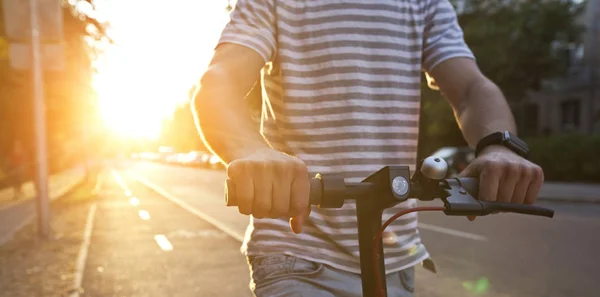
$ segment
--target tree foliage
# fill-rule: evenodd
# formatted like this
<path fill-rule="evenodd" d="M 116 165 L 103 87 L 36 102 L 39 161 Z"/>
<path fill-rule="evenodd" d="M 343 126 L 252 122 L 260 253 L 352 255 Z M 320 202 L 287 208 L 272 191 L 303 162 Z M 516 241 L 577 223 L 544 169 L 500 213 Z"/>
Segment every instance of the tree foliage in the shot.
<path fill-rule="evenodd" d="M 64 1 L 62 3 L 63 31 L 63 47 L 65 59 L 65 68 L 60 71 L 44 71 L 44 93 L 45 97 L 48 143 L 50 161 L 58 160 L 65 156 L 75 156 L 69 152 L 81 151 L 82 121 L 91 118 L 88 105 L 92 103 L 93 96 L 91 82 L 93 51 L 86 39 L 102 39 L 105 32 L 104 26 L 88 15 L 95 10 L 91 2 L 81 0 L 75 1 Z M 32 85 L 32 74 L 30 70 L 17 70 L 10 67 L 7 51 L 8 45 L 6 38 L 1 37 L 0 47 L 0 157 L 6 154 L 14 141 L 19 140 L 24 144 L 29 154 L 29 160 L 33 160 L 34 143 Z M 0 20 L 2 32 L 2 36 L 6 36 L 4 29 L 4 15 L 0 9 Z M 81 10 L 85 6 L 88 10 Z"/>
<path fill-rule="evenodd" d="M 564 57 L 557 53 L 555 45 L 578 41 L 582 29 L 575 21 L 582 11 L 583 4 L 577 5 L 571 1 L 553 0 L 510 0 L 506 1 L 488 0 L 467 0 L 464 12 L 458 14 L 458 20 L 463 30 L 466 42 L 476 56 L 478 65 L 484 74 L 498 85 L 509 101 L 514 102 L 522 99 L 527 90 L 538 89 L 542 79 L 565 75 L 567 68 Z M 466 145 L 449 104 L 444 100 L 439 92 L 430 91 L 424 83 L 420 128 L 421 134 L 419 153 L 424 156 L 443 146 Z"/>
<path fill-rule="evenodd" d="M 569 66 L 565 62 L 564 56 L 557 54 L 556 45 L 565 45 L 579 40 L 583 28 L 577 23 L 577 19 L 583 10 L 583 6 L 572 1 L 554 0 L 515 0 L 501 1 L 479 0 L 469 0 L 465 12 L 459 15 L 459 22 L 463 29 L 466 41 L 478 59 L 478 64 L 482 72 L 499 85 L 509 100 L 520 100 L 528 89 L 539 89 L 541 80 L 557 76 L 563 75 Z"/>

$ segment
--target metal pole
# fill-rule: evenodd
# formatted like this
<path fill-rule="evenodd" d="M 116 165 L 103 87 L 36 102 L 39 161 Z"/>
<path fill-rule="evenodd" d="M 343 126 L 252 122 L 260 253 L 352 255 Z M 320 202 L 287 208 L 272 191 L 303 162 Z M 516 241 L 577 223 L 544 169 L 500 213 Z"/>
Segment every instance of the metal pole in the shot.
<path fill-rule="evenodd" d="M 30 7 L 32 66 L 34 95 L 33 100 L 36 143 L 37 171 L 36 173 L 38 186 L 37 187 L 37 201 L 38 229 L 39 235 L 43 238 L 50 238 L 50 216 L 48 186 L 48 170 L 46 145 L 47 141 L 46 136 L 46 121 L 44 95 L 43 75 L 42 70 L 41 51 L 39 27 L 39 13 L 37 0 L 29 0 Z"/>

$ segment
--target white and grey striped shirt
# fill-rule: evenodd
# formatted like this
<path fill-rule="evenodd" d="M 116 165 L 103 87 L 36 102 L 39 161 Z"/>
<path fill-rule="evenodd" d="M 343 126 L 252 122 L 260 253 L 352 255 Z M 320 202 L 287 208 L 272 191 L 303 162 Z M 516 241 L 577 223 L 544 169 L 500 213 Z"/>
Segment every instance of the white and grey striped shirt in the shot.
<path fill-rule="evenodd" d="M 421 80 L 423 71 L 427 72 L 444 60 L 454 57 L 474 57 L 465 42 L 450 0 L 238 0 L 219 42 L 240 44 L 254 50 L 264 58 L 262 133 L 272 146 L 298 157 L 306 163 L 311 173 L 344 173 L 347 182 L 359 182 L 385 165 L 409 165 L 414 170 L 417 146 Z M 251 219 L 241 251 L 248 255 L 280 252 L 327 264 L 337 268 L 356 273 L 360 272 L 357 226 L 355 204 L 347 202 L 342 209 L 314 209 L 302 235 L 292 233 L 286 220 L 266 219 Z M 386 229 L 392 240 L 385 243 L 386 269 L 389 274 L 414 265 L 429 257 L 419 237 L 416 214 L 404 216 Z M 401 209 L 415 206 L 415 201 L 408 201 L 384 212 L 384 221 Z"/>

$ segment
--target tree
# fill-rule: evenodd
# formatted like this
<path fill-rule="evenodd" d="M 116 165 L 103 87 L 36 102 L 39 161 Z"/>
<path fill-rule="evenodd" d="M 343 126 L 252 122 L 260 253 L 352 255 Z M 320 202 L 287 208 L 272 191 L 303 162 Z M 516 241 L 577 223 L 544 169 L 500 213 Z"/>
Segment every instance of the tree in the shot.
<path fill-rule="evenodd" d="M 88 16 L 93 10 L 93 5 L 87 1 L 67 1 L 62 1 L 64 49 L 66 60 L 66 67 L 63 72 L 44 72 L 44 80 L 47 120 L 49 157 L 52 164 L 62 156 L 80 157 L 64 150 L 67 146 L 79 141 L 81 119 L 90 115 L 82 116 L 85 104 L 90 104 L 91 84 L 91 49 L 83 39 L 87 38 L 102 39 L 105 32 L 104 26 Z M 30 155 L 30 160 L 34 160 L 33 148 L 33 120 L 31 71 L 21 71 L 10 68 L 7 55 L 0 55 L 0 136 L 0 157 L 5 155 L 13 141 L 18 138 L 25 143 Z M 7 42 L 0 42 L 0 53 L 6 52 Z M 4 34 L 4 28 L 3 15 L 0 10 L 0 24 Z M 82 149 L 70 149 L 76 152 Z"/>
<path fill-rule="evenodd" d="M 515 0 L 501 1 L 479 0 L 469 0 L 467 10 L 459 15 L 459 23 L 463 28 L 465 39 L 477 58 L 478 64 L 482 71 L 486 75 L 501 88 L 508 100 L 515 101 L 522 99 L 527 90 L 539 89 L 541 80 L 564 74 L 567 69 L 563 56 L 557 54 L 556 45 L 579 41 L 582 28 L 576 21 L 585 7 L 572 1 L 554 0 Z"/>
<path fill-rule="evenodd" d="M 567 68 L 561 56 L 556 53 L 556 44 L 578 41 L 582 28 L 577 24 L 576 19 L 582 11 L 582 4 L 576 4 L 571 1 L 553 0 L 513 0 L 503 1 L 481 0 L 466 0 L 465 10 L 458 15 L 458 21 L 463 29 L 465 40 L 477 58 L 477 62 L 482 72 L 499 86 L 510 103 L 518 103 L 529 90 L 539 89 L 542 79 L 565 75 Z M 425 156 L 441 146 L 466 145 L 450 107 L 438 92 L 433 92 L 424 84 L 420 127 L 421 135 L 419 152 L 421 156 Z"/>

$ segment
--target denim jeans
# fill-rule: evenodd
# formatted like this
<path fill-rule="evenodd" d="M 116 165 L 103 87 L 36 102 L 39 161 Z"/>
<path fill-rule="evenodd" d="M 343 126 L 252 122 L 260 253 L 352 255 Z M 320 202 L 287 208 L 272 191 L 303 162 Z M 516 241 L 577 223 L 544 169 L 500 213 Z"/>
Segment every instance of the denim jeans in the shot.
<path fill-rule="evenodd" d="M 362 288 L 360 275 L 344 271 L 319 263 L 309 261 L 292 256 L 280 254 L 270 254 L 248 257 L 251 277 L 250 288 L 256 297 L 277 297 L 281 296 L 292 297 L 362 297 Z M 387 275 L 387 291 L 389 297 L 413 297 L 414 285 L 414 267 L 405 270 Z"/>

